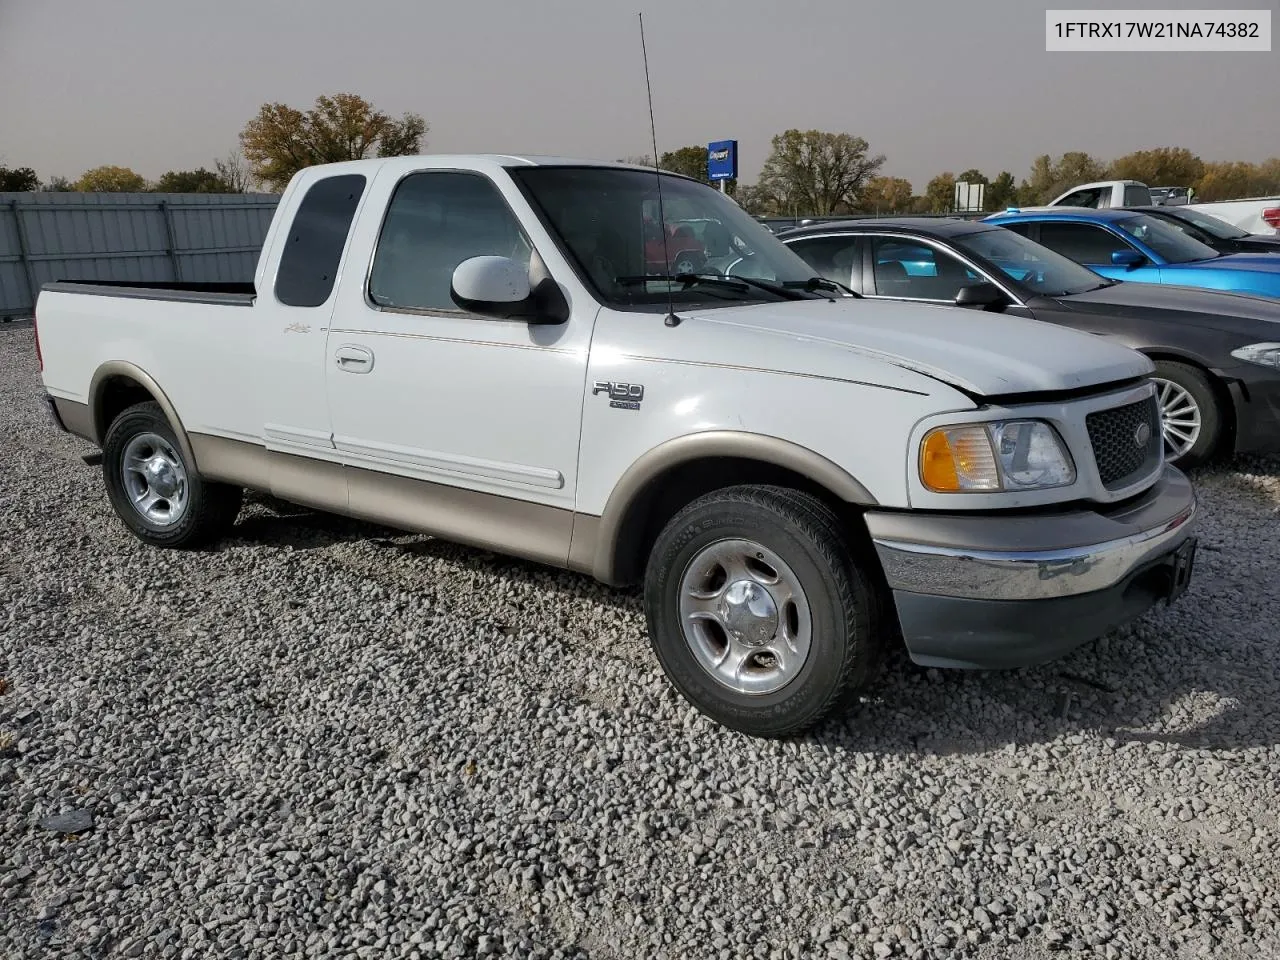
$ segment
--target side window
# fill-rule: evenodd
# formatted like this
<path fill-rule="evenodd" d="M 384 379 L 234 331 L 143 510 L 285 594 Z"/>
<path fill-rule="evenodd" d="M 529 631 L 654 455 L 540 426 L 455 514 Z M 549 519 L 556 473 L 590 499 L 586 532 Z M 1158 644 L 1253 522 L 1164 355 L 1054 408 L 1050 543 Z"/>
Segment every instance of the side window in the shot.
<path fill-rule="evenodd" d="M 1090 265 L 1110 265 L 1112 251 L 1133 249 L 1126 243 L 1100 227 L 1083 223 L 1051 222 L 1041 222 L 1040 243 L 1079 263 Z"/>
<path fill-rule="evenodd" d="M 797 240 L 787 245 L 798 255 L 819 275 L 861 292 L 861 251 L 860 238 L 855 235 L 806 238 Z"/>
<path fill-rule="evenodd" d="M 459 263 L 473 257 L 491 255 L 508 257 L 528 267 L 533 250 L 515 217 L 493 182 L 480 174 L 444 171 L 413 173 L 400 182 L 392 196 L 376 250 L 368 287 L 371 301 L 387 307 L 458 312 L 450 293 L 453 273 Z"/>
<path fill-rule="evenodd" d="M 898 239 L 880 237 L 873 240 L 874 277 L 877 295 L 911 299 L 954 300 L 960 288 L 987 279 L 969 268 L 953 255 L 926 245 Z"/>
<path fill-rule="evenodd" d="M 1058 206 L 1068 206 L 1096 208 L 1100 206 L 1100 202 L 1103 191 L 1097 188 L 1076 191 L 1064 197 Z"/>
<path fill-rule="evenodd" d="M 356 174 L 345 174 L 318 180 L 308 189 L 295 213 L 280 260 L 275 285 L 275 296 L 282 304 L 298 307 L 319 307 L 329 299 L 355 212 L 366 185 L 366 177 Z"/>
<path fill-rule="evenodd" d="M 1011 222 L 1001 223 L 1000 226 L 1025 237 L 1030 238 L 1033 227 L 1032 223 L 1028 221 Z"/>
<path fill-rule="evenodd" d="M 1131 185 L 1124 186 L 1124 202 L 1126 206 L 1138 206 L 1149 205 L 1153 199 L 1148 188 Z"/>

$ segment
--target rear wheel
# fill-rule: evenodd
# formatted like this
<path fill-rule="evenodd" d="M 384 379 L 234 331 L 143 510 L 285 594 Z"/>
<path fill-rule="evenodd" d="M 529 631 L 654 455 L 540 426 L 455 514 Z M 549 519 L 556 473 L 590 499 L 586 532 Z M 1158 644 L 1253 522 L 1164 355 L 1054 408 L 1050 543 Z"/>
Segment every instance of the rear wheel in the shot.
<path fill-rule="evenodd" d="M 645 579 L 645 604 L 651 641 L 666 674 L 678 691 L 701 712 L 727 727 L 758 736 L 787 736 L 805 731 L 842 705 L 866 682 L 879 658 L 878 599 L 871 579 L 856 562 L 833 512 L 817 498 L 788 488 L 743 485 L 707 494 L 680 510 L 662 530 L 651 553 Z"/>
<path fill-rule="evenodd" d="M 238 487 L 203 480 L 183 455 L 176 436 L 158 403 L 149 401 L 129 407 L 111 423 L 104 441 L 102 465 L 108 496 L 117 515 L 140 540 L 156 546 L 189 548 L 206 544 L 228 533 L 241 508 L 243 491 Z"/>
<path fill-rule="evenodd" d="M 1202 463 L 1216 452 L 1222 435 L 1223 416 L 1215 391 L 1206 374 L 1194 366 L 1172 361 L 1158 360 L 1153 378 L 1158 388 L 1158 398 L 1161 408 L 1166 457 L 1172 463 L 1180 467 L 1189 467 Z"/>

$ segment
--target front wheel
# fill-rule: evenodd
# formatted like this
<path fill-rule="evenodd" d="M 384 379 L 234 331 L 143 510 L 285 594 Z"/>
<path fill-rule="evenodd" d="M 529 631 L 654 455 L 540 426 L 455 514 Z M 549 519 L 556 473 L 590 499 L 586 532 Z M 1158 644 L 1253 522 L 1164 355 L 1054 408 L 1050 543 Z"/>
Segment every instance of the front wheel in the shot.
<path fill-rule="evenodd" d="M 867 681 L 879 657 L 878 603 L 874 585 L 853 557 L 835 514 L 816 497 L 783 487 L 741 486 L 708 493 L 679 511 L 658 535 L 646 570 L 644 598 L 651 642 L 667 676 L 680 693 L 701 712 L 724 726 L 757 736 L 786 736 L 804 732 L 843 704 Z"/>
<path fill-rule="evenodd" d="M 1166 456 L 1169 462 L 1181 468 L 1190 467 L 1205 461 L 1216 452 L 1222 433 L 1223 422 L 1222 413 L 1212 385 L 1206 375 L 1196 367 L 1172 361 L 1155 361 L 1156 371 L 1152 377 L 1158 389 Z"/>
<path fill-rule="evenodd" d="M 117 515 L 140 540 L 155 546 L 188 548 L 203 545 L 229 532 L 241 508 L 243 491 L 239 488 L 202 479 L 183 455 L 176 435 L 158 403 L 145 401 L 127 409 L 112 422 L 104 439 L 102 467 L 108 496 Z"/>

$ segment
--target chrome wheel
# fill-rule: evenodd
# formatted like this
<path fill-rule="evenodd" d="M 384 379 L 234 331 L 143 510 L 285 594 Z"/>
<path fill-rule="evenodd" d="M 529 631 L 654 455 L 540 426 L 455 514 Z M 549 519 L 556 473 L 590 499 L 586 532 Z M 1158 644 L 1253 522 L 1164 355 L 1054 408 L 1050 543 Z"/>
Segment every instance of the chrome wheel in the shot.
<path fill-rule="evenodd" d="M 719 683 L 741 694 L 764 695 L 780 689 L 799 675 L 810 653 L 812 626 L 809 604 L 796 574 L 777 555 L 760 544 L 744 539 L 725 539 L 703 548 L 687 565 L 680 583 L 680 618 L 684 637 L 698 664 Z"/>
<path fill-rule="evenodd" d="M 1168 458 L 1172 460 L 1182 457 L 1194 447 L 1201 434 L 1202 426 L 1202 413 L 1195 399 L 1189 391 L 1175 382 L 1158 378 L 1153 378 L 1158 388 L 1164 440 Z"/>
<path fill-rule="evenodd" d="M 132 506 L 149 524 L 161 527 L 171 526 L 181 520 L 187 509 L 189 494 L 188 478 L 181 459 L 169 442 L 155 433 L 145 432 L 132 437 L 126 445 L 121 461 L 122 483 Z"/>

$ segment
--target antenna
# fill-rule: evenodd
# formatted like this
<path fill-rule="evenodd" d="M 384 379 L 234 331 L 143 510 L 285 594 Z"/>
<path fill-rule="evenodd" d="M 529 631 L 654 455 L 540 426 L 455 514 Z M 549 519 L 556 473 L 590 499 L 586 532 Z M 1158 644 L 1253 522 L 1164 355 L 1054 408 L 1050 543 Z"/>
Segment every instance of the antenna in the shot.
<path fill-rule="evenodd" d="M 682 320 L 675 312 L 671 285 L 672 281 L 669 276 L 670 266 L 670 257 L 668 247 L 668 240 L 662 191 L 662 183 L 657 146 L 650 78 L 648 65 L 643 23 L 643 13 L 638 13 L 642 49 L 652 142 L 654 171 L 657 183 L 659 216 L 659 227 L 662 239 L 664 259 L 664 269 L 668 272 L 667 285 L 668 313 L 663 322 L 670 327 L 677 326 Z"/>

